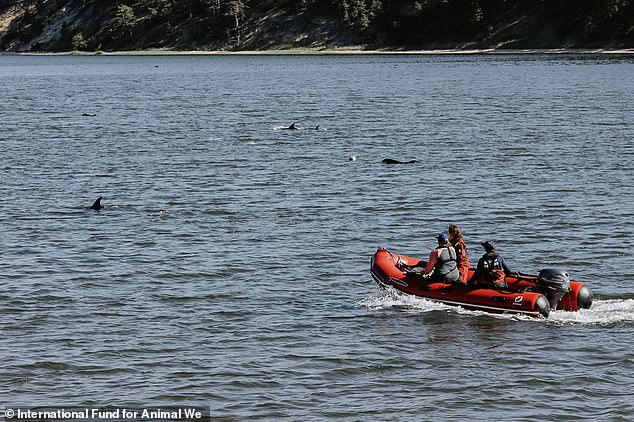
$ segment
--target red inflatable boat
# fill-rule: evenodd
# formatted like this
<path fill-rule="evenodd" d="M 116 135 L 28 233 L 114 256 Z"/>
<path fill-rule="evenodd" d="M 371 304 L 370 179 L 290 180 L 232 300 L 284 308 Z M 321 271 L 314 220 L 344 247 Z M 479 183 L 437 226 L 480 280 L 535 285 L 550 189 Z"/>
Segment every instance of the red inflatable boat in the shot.
<path fill-rule="evenodd" d="M 504 278 L 509 287 L 498 289 L 466 286 L 433 282 L 405 270 L 406 267 L 424 266 L 426 262 L 415 258 L 396 254 L 379 247 L 371 259 L 371 273 L 375 281 L 383 287 L 390 286 L 405 293 L 440 302 L 449 305 L 459 306 L 465 309 L 507 314 L 521 314 L 547 317 L 552 309 L 572 311 L 590 307 L 592 303 L 592 292 L 585 284 L 569 280 L 567 273 L 559 270 L 542 270 L 538 277 L 522 274 L 513 274 Z M 471 277 L 475 270 L 471 269 L 468 276 Z"/>

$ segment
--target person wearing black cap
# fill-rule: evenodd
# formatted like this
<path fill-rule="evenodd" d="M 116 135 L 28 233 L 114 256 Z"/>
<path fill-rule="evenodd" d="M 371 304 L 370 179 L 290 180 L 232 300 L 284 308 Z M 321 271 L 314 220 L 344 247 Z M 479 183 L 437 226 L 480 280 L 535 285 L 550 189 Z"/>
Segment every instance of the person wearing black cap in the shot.
<path fill-rule="evenodd" d="M 511 271 L 503 257 L 497 254 L 495 246 L 492 241 L 486 241 L 480 244 L 485 250 L 485 254 L 479 259 L 476 270 L 469 282 L 469 284 L 481 286 L 492 286 L 498 288 L 505 288 L 507 285 L 504 279 L 506 275 L 510 275 Z"/>
<path fill-rule="evenodd" d="M 455 249 L 451 245 L 447 234 L 443 233 L 437 237 L 438 243 L 438 247 L 430 252 L 429 260 L 424 270 L 423 277 L 428 278 L 433 282 L 455 283 L 460 281 L 460 276 L 456 261 L 457 256 Z"/>

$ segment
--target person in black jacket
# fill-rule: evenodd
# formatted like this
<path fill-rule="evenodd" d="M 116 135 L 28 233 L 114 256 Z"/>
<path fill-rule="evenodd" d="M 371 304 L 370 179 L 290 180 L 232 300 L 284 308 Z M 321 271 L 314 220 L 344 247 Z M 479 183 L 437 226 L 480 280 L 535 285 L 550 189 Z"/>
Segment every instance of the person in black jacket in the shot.
<path fill-rule="evenodd" d="M 495 246 L 492 241 L 487 241 L 480 244 L 485 250 L 485 254 L 479 259 L 476 270 L 469 282 L 470 285 L 475 285 L 484 287 L 489 286 L 499 288 L 503 288 L 507 287 L 505 280 L 505 276 L 510 275 L 511 271 L 504 258 L 497 253 Z"/>

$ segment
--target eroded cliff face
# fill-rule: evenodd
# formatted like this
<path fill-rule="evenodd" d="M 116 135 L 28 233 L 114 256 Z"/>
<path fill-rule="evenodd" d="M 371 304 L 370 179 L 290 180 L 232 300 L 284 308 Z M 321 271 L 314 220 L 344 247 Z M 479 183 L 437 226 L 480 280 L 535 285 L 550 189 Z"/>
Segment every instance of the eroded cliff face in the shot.
<path fill-rule="evenodd" d="M 360 45 L 373 48 L 410 49 L 465 48 L 634 48 L 634 0 L 502 0 L 220 0 L 0 0 L 0 51 L 105 51 L 155 49 L 162 48 L 180 50 L 259 50 L 309 47 L 326 48 Z"/>
<path fill-rule="evenodd" d="M 53 2 L 44 2 L 40 4 L 32 2 L 18 2 L 6 8 L 0 17 L 0 49 L 10 51 L 54 50 L 70 29 L 81 19 L 78 7 L 63 7 L 57 8 L 51 7 Z"/>
<path fill-rule="evenodd" d="M 204 3 L 205 7 L 193 8 L 181 2 L 168 0 L 120 2 L 93 0 L 49 0 L 10 2 L 0 0 L 0 50 L 21 52 L 32 51 L 63 51 L 80 50 L 93 51 L 134 50 L 164 48 L 185 50 L 200 49 L 256 49 L 335 46 L 345 45 L 356 42 L 353 31 L 331 17 L 321 15 L 308 15 L 305 9 L 290 9 L 276 6 L 277 2 L 270 2 L 269 8 L 259 7 L 246 13 L 246 5 L 242 2 L 230 2 L 215 0 L 192 2 L 197 4 Z"/>

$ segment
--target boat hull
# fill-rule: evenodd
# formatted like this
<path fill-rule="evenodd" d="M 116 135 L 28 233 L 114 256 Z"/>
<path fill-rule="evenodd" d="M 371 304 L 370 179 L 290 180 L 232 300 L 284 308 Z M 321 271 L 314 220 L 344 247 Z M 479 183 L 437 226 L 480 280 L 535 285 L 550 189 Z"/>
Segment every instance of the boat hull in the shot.
<path fill-rule="evenodd" d="M 432 282 L 422 278 L 402 271 L 403 266 L 424 266 L 425 262 L 416 258 L 393 253 L 380 247 L 371 259 L 371 273 L 374 280 L 383 287 L 389 286 L 408 294 L 471 310 L 477 310 L 491 313 L 506 314 L 521 314 L 537 317 L 541 316 L 547 317 L 551 311 L 549 303 L 545 296 L 536 290 L 537 276 L 522 275 L 507 276 L 506 280 L 508 287 L 503 289 L 498 289 L 471 287 L 444 283 Z M 583 283 L 572 281 L 570 291 L 563 296 L 556 308 L 576 312 L 579 308 L 579 297 L 581 292 L 589 291 Z M 469 273 L 470 278 L 473 274 L 473 268 Z M 590 305 L 584 302 L 584 307 Z"/>

